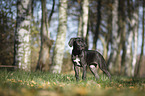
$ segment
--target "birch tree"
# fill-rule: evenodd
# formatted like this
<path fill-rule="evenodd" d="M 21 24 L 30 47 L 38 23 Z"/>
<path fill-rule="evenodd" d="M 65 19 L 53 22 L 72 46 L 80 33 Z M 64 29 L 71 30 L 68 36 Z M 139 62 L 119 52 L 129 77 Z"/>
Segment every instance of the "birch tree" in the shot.
<path fill-rule="evenodd" d="M 131 12 L 132 13 L 131 9 L 133 5 L 132 4 L 131 2 L 133 1 L 130 2 L 130 0 L 127 0 L 127 2 L 128 10 L 127 8 L 128 15 L 127 19 L 128 23 L 128 28 L 126 41 L 127 43 L 126 48 L 125 63 L 125 68 L 124 72 L 125 70 L 125 75 L 130 76 L 131 76 L 131 71 L 132 67 L 131 62 L 132 64 L 132 55 L 131 57 L 132 50 L 132 46 L 133 34 L 133 30 L 132 30 L 134 23 L 133 25 L 134 22 L 132 18 Z"/>
<path fill-rule="evenodd" d="M 134 25 L 133 26 L 134 30 L 133 28 L 133 33 L 134 41 L 133 39 L 134 43 L 134 47 L 133 45 L 134 49 L 133 53 L 132 66 L 132 70 L 131 73 L 133 78 L 135 74 L 135 69 L 137 62 L 137 53 L 138 39 L 138 23 L 139 25 L 138 21 L 139 17 L 138 14 L 139 16 L 138 9 L 138 4 L 133 14 L 133 20 L 132 21 Z M 137 5 L 137 2 L 136 3 Z"/>
<path fill-rule="evenodd" d="M 40 50 L 39 57 L 36 69 L 36 70 L 40 69 L 38 70 L 47 70 L 48 69 L 47 65 L 50 63 L 46 61 L 49 59 L 49 51 L 51 47 L 52 43 L 52 41 L 50 39 L 50 34 L 48 30 L 48 19 L 46 5 L 46 0 L 41 0 L 42 12 L 41 28 L 41 33 L 40 31 L 41 35 L 41 45 Z"/>
<path fill-rule="evenodd" d="M 63 58 L 64 54 L 65 42 L 66 38 L 67 24 L 67 0 L 59 0 L 59 23 L 57 36 L 54 49 L 52 64 L 50 71 L 53 73 L 60 73 L 62 68 Z"/>
<path fill-rule="evenodd" d="M 89 10 L 89 0 L 83 0 L 82 4 L 83 2 L 82 7 L 82 34 L 83 38 L 86 38 L 88 26 L 88 22 Z"/>
<path fill-rule="evenodd" d="M 14 65 L 17 65 L 19 69 L 22 69 L 26 71 L 30 71 L 31 69 L 31 41 L 30 43 L 31 39 L 30 31 L 31 17 L 31 6 L 32 0 L 17 0 L 17 12 L 16 27 L 15 37 L 14 52 Z"/>
<path fill-rule="evenodd" d="M 132 48 L 131 47 L 132 45 L 133 33 L 129 28 L 128 32 L 127 43 L 126 51 L 125 60 L 125 75 L 130 76 L 131 76 L 131 64 L 132 60 L 131 62 L 132 58 L 131 54 Z"/>
<path fill-rule="evenodd" d="M 78 37 L 82 37 L 83 33 L 82 35 L 82 5 L 80 3 L 80 13 L 78 26 L 78 31 L 77 35 Z"/>
<path fill-rule="evenodd" d="M 109 69 L 111 73 L 115 73 L 113 72 L 118 71 L 116 67 L 118 63 L 116 60 L 118 58 L 116 58 L 118 53 L 118 49 L 119 49 L 118 45 L 120 42 L 120 35 L 118 31 L 118 27 L 119 29 L 118 24 L 118 0 L 113 0 L 113 3 L 112 7 L 113 5 L 112 16 L 112 40 L 111 51 L 109 59 L 108 63 L 109 61 Z"/>
<path fill-rule="evenodd" d="M 128 6 L 127 12 L 128 10 L 128 17 L 127 22 L 128 20 L 128 27 L 127 40 L 126 38 L 127 43 L 125 59 L 125 75 L 130 76 L 128 77 L 134 76 L 135 69 L 137 57 L 137 41 L 138 33 L 137 35 L 138 31 L 137 32 L 138 28 L 138 25 L 137 27 L 138 21 L 138 11 L 135 11 L 136 6 L 133 5 L 138 3 L 137 2 L 128 0 L 127 2 Z M 132 48 L 133 36 L 134 38 L 134 50 L 132 53 Z M 132 55 L 133 53 L 133 57 Z"/>
<path fill-rule="evenodd" d="M 143 12 L 142 10 L 143 15 L 142 18 L 142 39 L 141 52 L 139 60 L 137 66 L 136 64 L 135 76 L 138 76 L 139 75 L 139 71 L 141 63 L 143 59 L 143 55 L 144 51 L 143 48 L 144 50 L 144 44 L 145 40 L 144 42 L 145 34 L 145 29 L 144 31 L 145 25 L 144 27 L 145 19 L 144 20 L 145 16 L 144 13 L 145 15 L 145 2 L 144 0 L 142 4 L 143 8 Z"/>

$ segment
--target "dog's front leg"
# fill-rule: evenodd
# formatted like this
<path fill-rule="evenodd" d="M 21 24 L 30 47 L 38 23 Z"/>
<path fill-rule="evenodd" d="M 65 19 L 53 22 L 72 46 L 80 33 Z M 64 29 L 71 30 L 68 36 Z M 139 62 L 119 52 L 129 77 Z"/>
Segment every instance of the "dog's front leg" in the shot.
<path fill-rule="evenodd" d="M 74 66 L 75 73 L 76 81 L 79 81 L 79 67 L 75 65 Z"/>
<path fill-rule="evenodd" d="M 87 67 L 86 63 L 83 67 L 83 73 L 82 78 L 85 82 L 86 79 L 86 75 Z"/>

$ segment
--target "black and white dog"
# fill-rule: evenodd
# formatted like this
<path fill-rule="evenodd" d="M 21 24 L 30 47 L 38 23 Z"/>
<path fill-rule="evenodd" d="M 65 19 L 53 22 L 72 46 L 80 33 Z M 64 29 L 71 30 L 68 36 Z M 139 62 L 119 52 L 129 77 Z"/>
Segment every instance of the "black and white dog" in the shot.
<path fill-rule="evenodd" d="M 83 67 L 83 72 L 82 79 L 85 80 L 86 78 L 86 72 L 87 66 L 88 66 L 95 77 L 97 79 L 99 79 L 99 75 L 97 73 L 97 68 L 96 70 L 97 64 L 101 70 L 105 73 L 106 73 L 106 74 L 109 78 L 111 81 L 111 76 L 107 69 L 107 66 L 105 60 L 101 54 L 97 51 L 90 50 L 86 50 L 87 45 L 86 44 L 84 40 L 82 39 L 84 38 L 80 38 L 78 37 L 76 38 L 71 38 L 69 42 L 69 46 L 72 47 L 73 45 L 72 56 L 72 61 L 74 65 L 75 75 L 77 82 L 79 79 L 79 67 Z"/>

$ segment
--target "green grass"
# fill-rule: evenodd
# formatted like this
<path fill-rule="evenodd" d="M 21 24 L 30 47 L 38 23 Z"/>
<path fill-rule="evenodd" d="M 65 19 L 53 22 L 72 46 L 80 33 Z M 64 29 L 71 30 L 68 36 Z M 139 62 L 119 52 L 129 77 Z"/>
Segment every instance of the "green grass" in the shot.
<path fill-rule="evenodd" d="M 125 77 L 113 76 L 111 83 L 110 81 L 107 77 L 106 80 L 103 75 L 101 77 L 97 82 L 93 76 L 94 75 L 88 74 L 87 75 L 87 79 L 86 81 L 82 81 L 76 82 L 75 79 L 74 75 L 68 74 L 51 74 L 48 72 L 30 72 L 18 71 L 14 71 L 0 70 L 0 92 L 1 96 L 26 96 L 48 96 L 46 95 L 53 96 L 98 96 L 128 96 L 126 95 L 133 96 L 144 96 L 145 92 L 145 79 L 133 78 L 135 79 Z"/>

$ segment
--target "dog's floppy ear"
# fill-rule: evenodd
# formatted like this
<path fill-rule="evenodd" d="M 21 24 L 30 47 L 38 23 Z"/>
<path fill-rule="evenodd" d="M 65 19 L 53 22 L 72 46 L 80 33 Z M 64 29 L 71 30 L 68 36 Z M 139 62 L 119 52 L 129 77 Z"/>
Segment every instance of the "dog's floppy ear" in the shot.
<path fill-rule="evenodd" d="M 68 44 L 71 48 L 73 45 L 73 41 L 74 43 L 75 38 L 71 38 Z"/>

